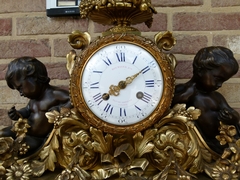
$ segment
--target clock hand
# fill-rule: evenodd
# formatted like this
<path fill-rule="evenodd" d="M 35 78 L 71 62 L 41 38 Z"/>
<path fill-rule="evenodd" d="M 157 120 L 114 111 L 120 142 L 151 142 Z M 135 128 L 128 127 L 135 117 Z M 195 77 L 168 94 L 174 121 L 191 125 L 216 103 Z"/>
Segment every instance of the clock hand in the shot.
<path fill-rule="evenodd" d="M 126 82 L 125 80 L 126 85 L 132 83 L 132 82 L 142 71 L 141 69 L 141 71 L 131 76 L 126 78 Z M 126 87 L 125 85 L 124 89 Z M 121 81 L 120 80 L 120 82 L 121 82 Z"/>
<path fill-rule="evenodd" d="M 132 83 L 132 82 L 142 71 L 141 69 L 141 71 L 129 77 L 127 77 L 125 81 L 120 81 L 117 86 L 113 85 L 112 84 L 109 88 L 109 93 L 108 91 L 109 95 L 111 95 L 118 96 L 120 92 L 121 89 L 125 89 L 127 85 Z"/>

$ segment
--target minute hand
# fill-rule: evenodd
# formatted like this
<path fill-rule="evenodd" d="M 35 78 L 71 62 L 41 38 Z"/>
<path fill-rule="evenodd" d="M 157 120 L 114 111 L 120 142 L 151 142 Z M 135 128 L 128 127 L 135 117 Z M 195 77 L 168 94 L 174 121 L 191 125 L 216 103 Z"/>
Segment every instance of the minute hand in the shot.
<path fill-rule="evenodd" d="M 141 71 L 129 77 L 127 77 L 125 81 L 120 81 L 117 86 L 113 85 L 112 84 L 109 88 L 109 95 L 111 95 L 118 96 L 120 92 L 121 89 L 125 89 L 128 84 L 132 83 L 132 82 L 142 71 L 141 69 Z"/>
<path fill-rule="evenodd" d="M 126 82 L 125 80 L 126 85 L 132 83 L 132 82 L 142 71 L 139 72 L 131 76 L 126 78 Z M 120 82 L 121 82 L 121 81 L 120 80 Z"/>

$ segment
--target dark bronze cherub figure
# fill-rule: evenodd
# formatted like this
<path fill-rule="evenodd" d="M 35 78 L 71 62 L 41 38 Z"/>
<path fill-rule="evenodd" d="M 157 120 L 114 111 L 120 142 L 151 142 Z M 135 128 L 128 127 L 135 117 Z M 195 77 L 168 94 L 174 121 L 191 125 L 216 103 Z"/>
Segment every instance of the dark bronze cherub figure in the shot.
<path fill-rule="evenodd" d="M 200 132 L 206 142 L 211 149 L 220 154 L 221 154 L 224 148 L 215 137 L 220 134 L 218 129 L 220 125 L 220 121 L 225 124 L 235 126 L 239 135 L 240 131 L 239 125 L 240 117 L 237 111 L 231 108 L 223 96 L 219 92 L 215 91 L 220 88 L 222 84 L 238 72 L 239 66 L 236 60 L 233 55 L 233 52 L 227 48 L 219 46 L 210 46 L 212 47 L 207 47 L 200 50 L 198 52 L 194 58 L 193 65 L 193 75 L 191 79 L 187 82 L 183 84 L 176 85 L 175 94 L 173 100 L 172 105 L 179 103 L 185 103 L 187 107 L 192 106 L 201 110 L 201 114 L 196 122 L 196 126 Z"/>
<path fill-rule="evenodd" d="M 49 123 L 45 113 L 54 110 L 60 111 L 60 107 L 66 107 L 70 109 L 71 105 L 68 91 L 56 87 L 49 84 L 50 80 L 48 76 L 46 68 L 43 63 L 35 58 L 31 57 L 22 57 L 16 59 L 9 63 L 5 78 L 9 87 L 12 89 L 15 89 L 19 91 L 20 95 L 26 97 L 30 99 L 26 107 L 19 110 L 17 110 L 13 106 L 8 113 L 9 117 L 13 120 L 17 120 L 20 118 L 27 119 L 27 131 L 26 135 L 23 139 L 23 142 L 26 143 L 29 148 L 26 155 L 31 154 L 41 146 L 46 138 L 53 129 L 53 124 Z M 12 131 L 14 127 L 10 126 L 5 128 L 0 131 L 0 137 L 12 137 L 14 140 L 16 137 L 16 132 Z"/>

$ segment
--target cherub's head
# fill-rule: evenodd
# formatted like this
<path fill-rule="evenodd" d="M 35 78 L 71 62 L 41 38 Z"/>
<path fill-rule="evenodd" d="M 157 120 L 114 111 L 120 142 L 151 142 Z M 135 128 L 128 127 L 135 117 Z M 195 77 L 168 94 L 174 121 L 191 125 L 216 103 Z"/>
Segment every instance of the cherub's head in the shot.
<path fill-rule="evenodd" d="M 203 49 L 199 50 L 194 59 L 193 64 L 193 71 L 194 77 L 199 88 L 206 91 L 212 91 L 216 90 L 221 87 L 223 83 L 231 77 L 238 72 L 239 66 L 236 60 L 233 55 L 233 52 L 229 49 L 224 47 L 218 46 L 210 46 L 212 47 L 201 48 Z"/>
<path fill-rule="evenodd" d="M 42 88 L 38 89 L 43 85 L 49 83 L 50 79 L 48 76 L 47 71 L 45 65 L 35 58 L 31 57 L 21 57 L 16 59 L 15 59 L 9 63 L 7 72 L 6 73 L 5 78 L 8 85 L 11 89 L 17 89 L 23 97 L 24 96 L 31 98 L 35 98 L 39 92 L 38 91 Z"/>

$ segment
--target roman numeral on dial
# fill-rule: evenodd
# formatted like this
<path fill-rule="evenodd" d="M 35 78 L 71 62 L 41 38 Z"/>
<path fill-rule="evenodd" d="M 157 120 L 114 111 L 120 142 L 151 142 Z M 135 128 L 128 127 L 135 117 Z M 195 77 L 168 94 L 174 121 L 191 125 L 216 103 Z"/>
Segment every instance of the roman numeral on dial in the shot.
<path fill-rule="evenodd" d="M 123 52 L 119 52 L 121 53 L 116 53 L 117 58 L 119 62 L 125 62 L 125 53 Z"/>
<path fill-rule="evenodd" d="M 154 87 L 154 80 L 146 80 L 145 83 L 145 87 Z"/>
<path fill-rule="evenodd" d="M 145 102 L 145 103 L 149 103 L 151 101 L 152 95 L 151 95 L 147 93 L 145 91 L 141 100 Z"/>
<path fill-rule="evenodd" d="M 112 63 L 108 57 L 105 59 L 103 59 L 103 62 L 108 66 L 110 66 Z"/>

